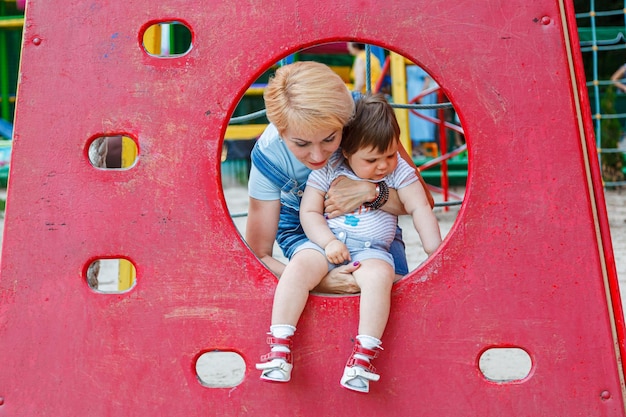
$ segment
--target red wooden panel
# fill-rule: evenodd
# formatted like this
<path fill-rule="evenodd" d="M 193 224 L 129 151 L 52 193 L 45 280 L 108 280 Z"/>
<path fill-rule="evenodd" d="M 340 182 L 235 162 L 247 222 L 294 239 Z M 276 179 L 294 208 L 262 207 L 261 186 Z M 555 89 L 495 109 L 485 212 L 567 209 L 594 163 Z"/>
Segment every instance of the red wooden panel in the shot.
<path fill-rule="evenodd" d="M 585 94 L 576 90 L 583 80 L 579 53 L 565 47 L 576 38 L 570 1 L 540 0 L 474 1 L 404 0 L 382 7 L 380 1 L 181 1 L 34 0 L 28 3 L 0 279 L 0 416 L 197 416 L 336 415 L 505 416 L 624 416 L 623 374 L 620 366 L 621 306 L 614 304 L 617 282 Z M 312 297 L 298 330 L 293 381 L 280 386 L 261 382 L 253 365 L 265 350 L 264 339 L 275 281 L 247 249 L 229 220 L 219 176 L 221 140 L 229 115 L 247 87 L 270 63 L 301 48 L 326 41 L 365 40 L 404 54 L 431 72 L 459 110 L 470 147 L 471 166 L 464 208 L 442 247 L 426 264 L 394 287 L 391 322 L 385 334 L 385 353 L 377 362 L 383 377 L 366 396 L 343 390 L 338 383 L 356 325 L 358 298 Z M 491 346 L 520 346 L 534 359 L 530 377 L 519 383 L 497 384 L 485 380 L 476 366 L 480 352 Z M 87 287 L 83 274 L 90 261 L 99 257 L 129 257 L 137 267 L 138 283 L 132 291 L 117 295 L 96 294 Z M 244 382 L 232 389 L 209 389 L 199 384 L 194 371 L 195 357 L 208 350 L 233 350 L 247 361 Z M 138 138 L 139 162 L 129 171 L 98 171 L 86 158 L 88 138 L 123 132 Z M 163 60 L 146 55 L 140 45 L 141 30 L 156 20 L 185 22 L 193 33 L 193 49 L 185 56 Z"/>

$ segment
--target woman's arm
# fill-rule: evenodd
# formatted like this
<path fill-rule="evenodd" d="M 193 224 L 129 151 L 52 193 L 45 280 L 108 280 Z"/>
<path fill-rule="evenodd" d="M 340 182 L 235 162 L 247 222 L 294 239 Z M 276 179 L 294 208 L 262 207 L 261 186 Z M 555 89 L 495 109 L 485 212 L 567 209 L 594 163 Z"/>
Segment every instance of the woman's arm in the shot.
<path fill-rule="evenodd" d="M 365 202 L 370 202 L 377 198 L 376 188 L 376 184 L 366 181 L 361 181 L 351 180 L 343 176 L 338 178 L 332 183 L 328 193 L 328 198 L 324 201 L 325 211 L 329 218 L 334 218 L 346 213 L 352 212 Z M 383 205 L 381 209 L 396 216 L 407 214 L 404 206 L 398 197 L 397 190 L 390 188 L 388 201 Z M 398 150 L 403 159 L 411 166 L 416 168 L 415 170 L 423 189 L 423 193 L 427 199 L 431 209 L 434 207 L 434 199 L 427 186 L 411 158 L 403 147 L 400 145 Z"/>
<path fill-rule="evenodd" d="M 285 265 L 273 257 L 273 247 L 277 232 L 280 213 L 280 200 L 260 200 L 250 197 L 249 201 L 248 214 L 245 235 L 245 239 L 251 250 L 275 275 L 280 276 L 285 268 Z"/>
<path fill-rule="evenodd" d="M 332 182 L 331 186 L 327 193 L 327 197 L 324 201 L 324 209 L 329 218 L 334 218 L 344 214 L 352 212 L 366 202 L 373 201 L 376 197 L 376 184 L 366 181 L 351 180 L 344 176 L 340 176 Z M 391 194 L 393 190 L 390 189 L 390 196 L 389 200 L 392 200 Z"/>

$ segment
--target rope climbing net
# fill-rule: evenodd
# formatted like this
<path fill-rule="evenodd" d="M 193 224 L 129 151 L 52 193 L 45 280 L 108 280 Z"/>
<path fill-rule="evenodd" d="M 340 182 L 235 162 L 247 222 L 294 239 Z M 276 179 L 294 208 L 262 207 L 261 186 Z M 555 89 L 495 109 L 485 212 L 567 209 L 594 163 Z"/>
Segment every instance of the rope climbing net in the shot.
<path fill-rule="evenodd" d="M 613 81 L 609 79 L 599 79 L 599 63 L 604 54 L 617 50 L 626 50 L 626 0 L 622 9 L 596 11 L 596 0 L 590 0 L 588 11 L 577 13 L 576 17 L 578 21 L 589 19 L 589 39 L 581 39 L 580 45 L 582 54 L 590 53 L 591 59 L 591 74 L 587 74 L 587 87 L 591 93 L 591 109 L 594 122 L 596 145 L 600 166 L 602 154 L 618 153 L 622 154 L 626 153 L 626 148 L 621 147 L 613 148 L 602 148 L 602 120 L 620 119 L 622 127 L 626 121 L 626 113 L 611 113 L 603 112 L 601 104 L 602 95 L 609 86 L 613 85 Z M 599 18 L 622 15 L 624 19 L 624 26 L 618 31 L 608 31 L 599 23 Z M 604 181 L 605 187 L 620 186 L 626 185 L 626 181 Z"/>

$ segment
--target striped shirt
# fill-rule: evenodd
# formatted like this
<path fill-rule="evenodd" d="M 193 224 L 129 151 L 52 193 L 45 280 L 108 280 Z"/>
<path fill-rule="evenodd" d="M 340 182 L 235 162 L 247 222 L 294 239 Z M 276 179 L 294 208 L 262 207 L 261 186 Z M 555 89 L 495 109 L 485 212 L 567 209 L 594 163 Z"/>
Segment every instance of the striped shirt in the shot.
<path fill-rule="evenodd" d="M 397 216 L 382 210 L 374 210 L 361 206 L 353 212 L 331 219 L 327 220 L 329 226 L 332 231 L 342 230 L 371 239 L 381 240 L 388 245 L 392 242 L 396 233 L 397 221 Z M 353 180 L 368 181 L 357 177 L 347 165 L 341 151 L 337 150 L 331 157 L 328 163 L 324 168 L 312 171 L 308 178 L 307 185 L 326 193 L 334 180 L 340 176 L 345 176 Z M 385 181 L 389 187 L 397 190 L 415 182 L 418 178 L 413 168 L 397 154 L 398 163 L 396 169 L 380 181 Z"/>

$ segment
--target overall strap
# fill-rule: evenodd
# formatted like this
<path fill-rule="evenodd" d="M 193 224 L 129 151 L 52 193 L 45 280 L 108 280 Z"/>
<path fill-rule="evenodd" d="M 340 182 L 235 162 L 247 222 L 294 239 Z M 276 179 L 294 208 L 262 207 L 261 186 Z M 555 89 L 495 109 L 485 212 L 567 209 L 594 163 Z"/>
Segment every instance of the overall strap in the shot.
<path fill-rule="evenodd" d="M 300 184 L 295 180 L 290 178 L 281 170 L 277 168 L 273 162 L 258 149 L 258 142 L 251 151 L 251 160 L 255 167 L 269 180 L 275 185 L 280 188 L 283 192 L 292 193 L 300 197 L 307 182 Z"/>

